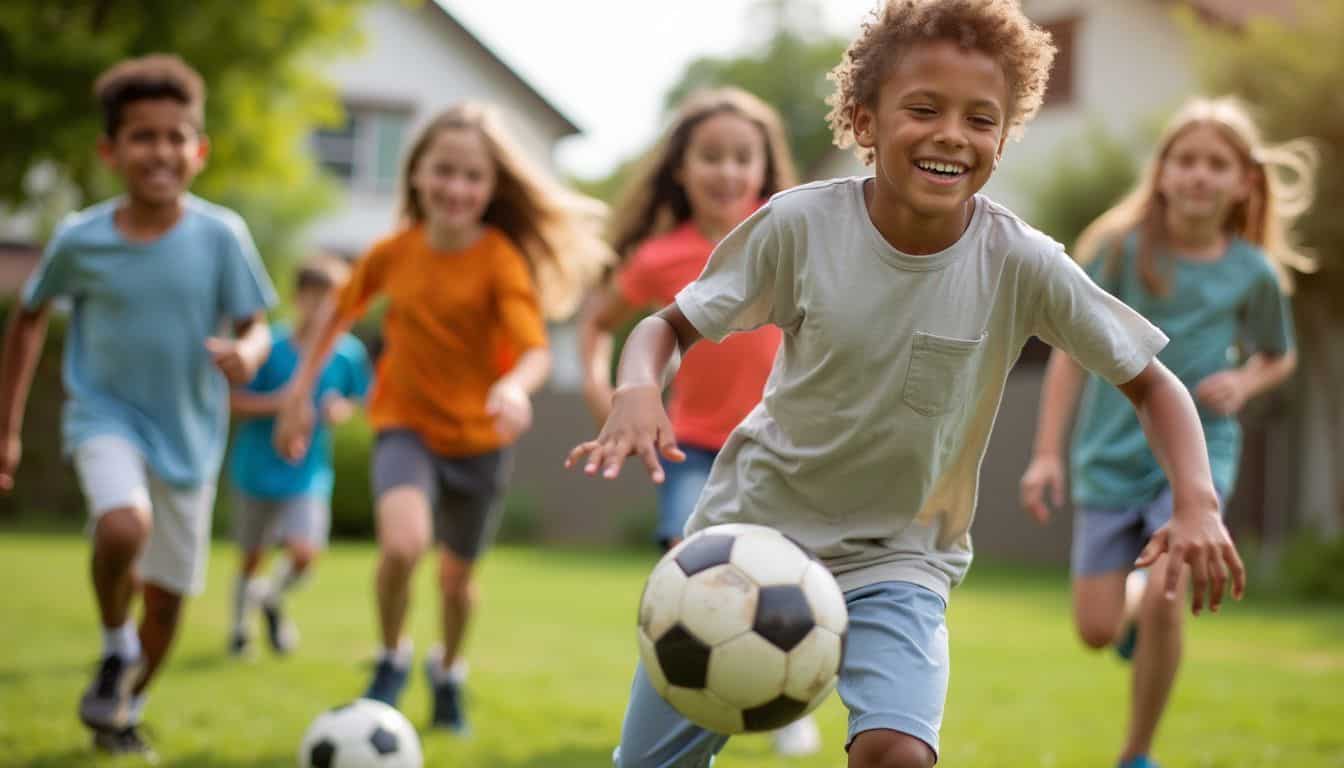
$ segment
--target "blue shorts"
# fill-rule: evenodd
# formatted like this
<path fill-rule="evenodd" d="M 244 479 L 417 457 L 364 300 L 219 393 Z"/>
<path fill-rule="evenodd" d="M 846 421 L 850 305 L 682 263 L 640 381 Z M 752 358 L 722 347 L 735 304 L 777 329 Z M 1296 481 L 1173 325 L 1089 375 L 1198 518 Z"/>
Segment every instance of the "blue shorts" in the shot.
<path fill-rule="evenodd" d="M 665 459 L 661 461 L 665 474 L 664 482 L 658 486 L 658 519 L 655 536 L 659 544 L 665 547 L 671 542 L 683 538 L 685 526 L 708 479 L 717 452 L 693 446 L 680 446 L 686 457 L 685 462 L 675 463 Z"/>
<path fill-rule="evenodd" d="M 858 734 L 873 729 L 892 729 L 921 739 L 936 753 L 950 670 L 944 600 L 934 592 L 910 583 L 890 581 L 864 586 L 845 593 L 851 622 L 837 690 L 850 713 L 846 749 Z M 619 745 L 612 758 L 617 768 L 707 768 L 729 738 L 698 727 L 680 715 L 656 693 L 642 668 L 637 668 Z"/>
<path fill-rule="evenodd" d="M 1073 576 L 1094 576 L 1118 571 L 1125 572 L 1134 569 L 1134 562 L 1153 534 L 1170 520 L 1172 515 L 1173 497 L 1170 488 L 1165 488 L 1157 497 L 1147 502 L 1124 507 L 1092 507 L 1080 505 L 1075 512 L 1071 558 L 1071 568 Z"/>

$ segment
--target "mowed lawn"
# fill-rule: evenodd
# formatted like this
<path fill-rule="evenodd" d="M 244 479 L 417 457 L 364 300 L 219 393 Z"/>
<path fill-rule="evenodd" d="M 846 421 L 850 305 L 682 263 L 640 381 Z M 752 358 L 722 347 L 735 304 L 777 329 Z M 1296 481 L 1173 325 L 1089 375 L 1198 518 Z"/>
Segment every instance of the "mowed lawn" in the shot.
<path fill-rule="evenodd" d="M 635 651 L 632 635 L 636 601 L 653 553 L 500 548 L 483 565 L 481 611 L 470 640 L 472 712 L 476 734 L 469 742 L 423 731 L 428 766 L 498 768 L 606 766 L 618 732 Z M 326 557 L 316 578 L 291 604 L 304 636 L 301 651 L 293 658 L 237 662 L 224 654 L 234 558 L 228 546 L 215 546 L 206 595 L 190 604 L 175 655 L 154 689 L 146 718 L 165 765 L 195 768 L 295 765 L 298 740 L 313 715 L 360 692 L 375 639 L 370 586 L 374 550 L 367 544 L 340 544 Z M 978 566 L 954 596 L 949 617 L 954 669 L 943 732 L 945 766 L 1109 766 L 1121 739 L 1128 668 L 1108 654 L 1086 654 L 1072 638 L 1064 573 Z M 1344 766 L 1344 608 L 1250 600 L 1193 622 L 1185 671 L 1157 745 L 1164 766 Z M 98 765 L 74 716 L 75 703 L 98 651 L 95 610 L 87 584 L 87 544 L 77 536 L 0 532 L 0 765 L 45 767 Z M 827 749 L 806 761 L 775 758 L 765 737 L 742 737 L 729 744 L 717 766 L 843 766 L 844 709 L 834 697 L 818 711 Z M 421 568 L 413 626 L 419 652 L 435 640 L 433 568 Z M 414 724 L 428 718 L 427 691 L 419 668 L 403 704 Z"/>

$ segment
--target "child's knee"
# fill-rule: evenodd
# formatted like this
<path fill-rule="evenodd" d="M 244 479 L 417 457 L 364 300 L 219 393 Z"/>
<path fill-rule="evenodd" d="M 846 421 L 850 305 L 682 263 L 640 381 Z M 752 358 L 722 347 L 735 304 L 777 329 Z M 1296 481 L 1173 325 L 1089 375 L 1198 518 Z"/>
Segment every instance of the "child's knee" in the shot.
<path fill-rule="evenodd" d="M 381 558 L 386 566 L 398 571 L 410 572 L 418 562 L 425 549 L 424 544 L 409 537 L 403 537 L 392 540 L 387 540 L 381 543 Z"/>
<path fill-rule="evenodd" d="M 472 564 L 446 552 L 440 558 L 439 578 L 441 588 L 445 597 L 463 603 L 470 602 L 474 596 L 474 588 L 472 580 Z"/>
<path fill-rule="evenodd" d="M 932 768 L 937 760 L 934 752 L 925 742 L 913 736 L 892 730 L 880 729 L 860 733 L 851 746 L 849 752 L 849 768 Z"/>
<path fill-rule="evenodd" d="M 317 555 L 318 549 L 310 542 L 297 540 L 289 542 L 288 553 L 293 569 L 297 572 L 302 572 L 311 566 Z"/>
<path fill-rule="evenodd" d="M 1089 648 L 1095 650 L 1106 648 L 1115 642 L 1118 632 L 1118 626 L 1113 623 L 1103 622 L 1095 621 L 1078 621 L 1077 630 L 1080 641 Z"/>
<path fill-rule="evenodd" d="M 128 556 L 134 556 L 148 540 L 152 529 L 151 517 L 148 510 L 129 506 L 110 510 L 99 516 L 95 528 L 95 546 L 100 553 Z"/>

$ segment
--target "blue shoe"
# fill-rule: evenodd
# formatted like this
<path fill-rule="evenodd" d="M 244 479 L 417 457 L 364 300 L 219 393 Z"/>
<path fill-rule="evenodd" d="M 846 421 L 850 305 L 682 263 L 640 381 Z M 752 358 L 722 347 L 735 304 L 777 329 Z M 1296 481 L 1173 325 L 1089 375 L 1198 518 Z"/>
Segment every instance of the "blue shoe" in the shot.
<path fill-rule="evenodd" d="M 470 730 L 465 711 L 465 697 L 462 682 L 452 680 L 439 680 L 434 673 L 435 667 L 432 658 L 426 662 L 426 670 L 432 693 L 432 712 L 431 727 L 438 729 L 445 729 L 459 736 L 469 736 Z"/>
<path fill-rule="evenodd" d="M 376 664 L 373 677 L 362 698 L 377 700 L 395 708 L 400 697 L 408 681 L 409 673 L 408 667 L 395 664 L 391 659 L 384 658 Z"/>
<path fill-rule="evenodd" d="M 1117 768 L 1159 768 L 1158 764 L 1154 762 L 1146 755 L 1141 755 L 1119 763 Z"/>

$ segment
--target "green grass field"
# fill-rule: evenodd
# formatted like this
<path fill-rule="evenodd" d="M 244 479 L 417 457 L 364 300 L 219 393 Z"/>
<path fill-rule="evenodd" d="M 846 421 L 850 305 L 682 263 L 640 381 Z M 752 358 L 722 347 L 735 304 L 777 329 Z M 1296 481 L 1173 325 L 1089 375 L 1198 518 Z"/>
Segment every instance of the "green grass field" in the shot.
<path fill-rule="evenodd" d="M 482 575 L 483 606 L 470 641 L 475 738 L 462 743 L 438 733 L 423 733 L 428 766 L 498 768 L 605 766 L 619 727 L 635 651 L 632 635 L 635 603 L 653 554 L 502 548 L 488 556 Z M 224 654 L 233 564 L 230 548 L 216 546 L 206 595 L 190 605 L 175 654 L 154 688 L 146 719 L 165 764 L 181 768 L 292 767 L 301 734 L 314 714 L 361 691 L 374 638 L 370 582 L 374 550 L 368 545 L 342 544 L 329 553 L 316 578 L 291 604 L 305 640 L 294 658 L 236 662 Z M 1111 656 L 1086 654 L 1072 638 L 1064 573 L 978 566 L 953 598 L 949 619 L 953 659 L 942 766 L 1109 766 L 1121 738 L 1127 669 Z M 1344 612 L 1339 608 L 1251 600 L 1192 623 L 1187 663 L 1155 752 L 1165 766 L 1344 766 Z M 78 536 L 0 532 L 0 575 L 7 587 L 0 599 L 0 765 L 45 768 L 97 764 L 73 711 L 98 649 L 94 605 L 86 582 L 87 546 Z M 717 764 L 725 768 L 752 766 L 841 766 L 845 711 L 834 697 L 819 712 L 827 750 L 812 759 L 788 761 L 773 757 L 766 737 L 744 737 L 732 741 Z M 432 568 L 423 567 L 419 578 L 413 630 L 420 650 L 435 640 Z M 403 702 L 413 723 L 426 721 L 428 701 L 423 678 L 417 675 Z"/>

